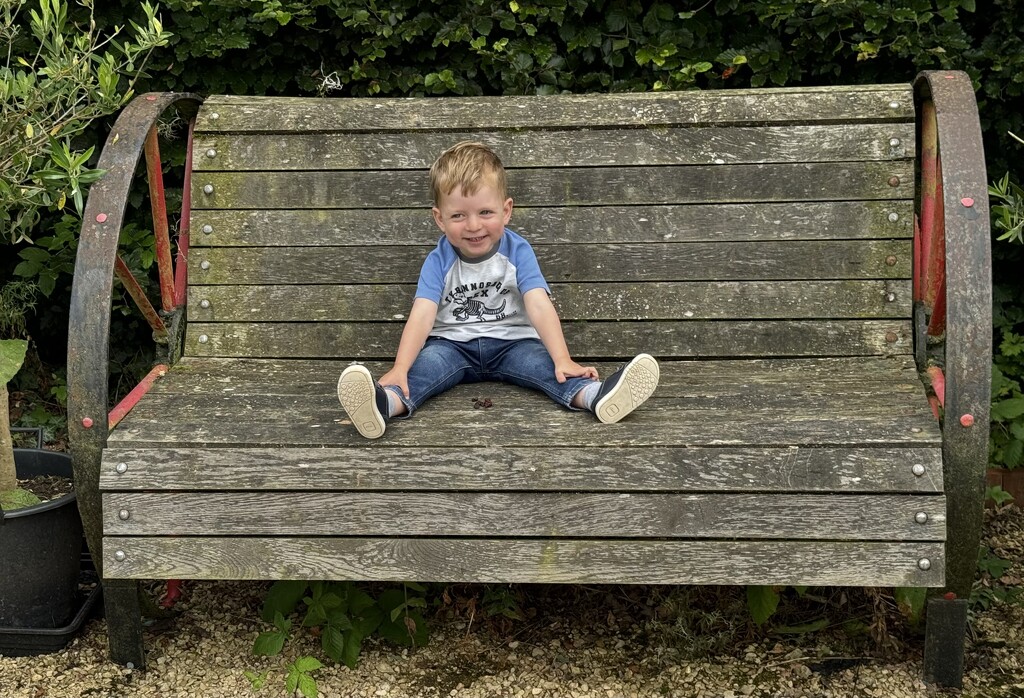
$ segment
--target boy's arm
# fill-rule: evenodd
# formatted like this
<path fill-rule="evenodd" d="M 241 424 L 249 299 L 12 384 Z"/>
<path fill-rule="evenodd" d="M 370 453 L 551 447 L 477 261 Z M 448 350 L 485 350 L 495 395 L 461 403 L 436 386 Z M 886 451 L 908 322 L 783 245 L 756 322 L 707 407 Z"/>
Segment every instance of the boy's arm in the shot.
<path fill-rule="evenodd" d="M 559 318 L 546 290 L 542 288 L 534 288 L 523 295 L 524 303 L 529 320 L 538 333 L 543 344 L 550 354 L 555 365 L 555 374 L 558 382 L 563 383 L 570 377 L 587 377 L 597 379 L 598 373 L 595 367 L 584 367 L 575 362 L 571 357 L 565 341 Z"/>
<path fill-rule="evenodd" d="M 438 307 L 437 303 L 425 298 L 420 297 L 415 300 L 404 328 L 393 366 L 378 382 L 382 385 L 394 385 L 399 386 L 405 396 L 409 397 L 407 374 L 423 346 L 433 327 Z"/>

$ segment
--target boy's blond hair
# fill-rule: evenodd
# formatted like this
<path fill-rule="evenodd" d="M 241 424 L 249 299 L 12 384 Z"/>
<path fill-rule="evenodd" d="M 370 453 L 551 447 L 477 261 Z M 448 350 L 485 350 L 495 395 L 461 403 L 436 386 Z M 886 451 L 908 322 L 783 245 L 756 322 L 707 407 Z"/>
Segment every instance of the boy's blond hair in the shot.
<path fill-rule="evenodd" d="M 450 195 L 458 186 L 464 195 L 471 196 L 485 183 L 495 189 L 502 201 L 508 199 L 506 174 L 501 161 L 497 154 L 487 146 L 478 142 L 463 141 L 444 151 L 433 164 L 430 170 L 431 191 L 435 206 L 439 206 L 443 196 Z"/>

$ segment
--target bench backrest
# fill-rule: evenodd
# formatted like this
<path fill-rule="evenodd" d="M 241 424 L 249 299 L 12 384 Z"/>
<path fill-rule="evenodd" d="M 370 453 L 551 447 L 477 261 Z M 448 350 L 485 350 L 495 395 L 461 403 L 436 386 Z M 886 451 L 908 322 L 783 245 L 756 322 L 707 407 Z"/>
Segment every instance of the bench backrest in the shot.
<path fill-rule="evenodd" d="M 480 140 L 494 147 L 506 165 L 516 206 L 511 225 L 533 243 L 565 325 L 569 346 L 580 359 L 616 359 L 644 350 L 660 357 L 837 356 L 911 352 L 911 246 L 914 187 L 914 105 L 910 85 L 529 97 L 387 99 L 209 98 L 198 115 L 194 139 L 187 356 L 393 358 L 422 259 L 440 235 L 430 216 L 427 168 L 443 149 L 463 139 Z"/>

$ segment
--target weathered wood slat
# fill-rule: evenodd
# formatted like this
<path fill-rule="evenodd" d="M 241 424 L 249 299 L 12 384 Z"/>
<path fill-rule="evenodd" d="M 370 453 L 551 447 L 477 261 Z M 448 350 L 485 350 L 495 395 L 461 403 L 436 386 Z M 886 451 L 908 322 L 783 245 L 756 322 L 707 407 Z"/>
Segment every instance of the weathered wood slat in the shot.
<path fill-rule="evenodd" d="M 915 115 L 913 97 L 908 84 L 861 87 L 831 86 L 827 89 L 727 90 L 588 95 L 420 98 L 406 99 L 334 99 L 210 96 L 197 117 L 196 131 L 328 132 L 341 131 L 528 129 L 570 127 L 584 127 L 796 123 L 800 124 L 865 121 L 912 121 Z"/>
<path fill-rule="evenodd" d="M 695 395 L 726 395 L 738 391 L 750 391 L 754 393 L 802 395 L 807 392 L 827 391 L 832 394 L 844 394 L 849 390 L 874 390 L 880 393 L 921 391 L 922 387 L 912 356 L 890 357 L 803 358 L 723 360 L 686 360 L 663 362 L 657 395 L 661 397 L 683 397 Z M 332 391 L 341 372 L 351 362 L 347 360 L 295 359 L 210 358 L 189 356 L 184 358 L 154 384 L 151 393 L 196 394 L 218 394 L 225 391 L 238 395 L 305 395 Z M 390 361 L 365 363 L 373 375 L 380 376 L 392 366 Z M 500 396 L 521 394 L 521 389 L 492 384 L 487 387 Z M 608 375 L 622 363 L 596 362 L 600 375 Z"/>
<path fill-rule="evenodd" d="M 549 283 L 596 281 L 699 281 L 887 279 L 910 279 L 912 259 L 909 243 L 901 240 L 763 242 L 753 246 L 745 243 L 640 244 L 606 245 L 547 245 L 535 247 L 537 258 Z M 189 278 L 191 285 L 358 284 L 408 284 L 415 281 L 430 247 L 300 247 L 292 248 L 203 248 L 190 251 Z M 395 312 L 405 312 L 412 301 L 411 295 L 400 302 Z"/>
<path fill-rule="evenodd" d="M 657 283 L 551 284 L 554 302 L 562 320 L 779 319 L 828 318 L 910 318 L 912 297 L 910 281 L 859 281 L 723 282 Z M 189 318 L 193 322 L 376 321 L 404 320 L 404 308 L 396 307 L 395 297 L 412 298 L 416 285 L 390 285 L 386 292 L 373 285 L 274 285 L 270 286 L 192 286 L 189 291 Z"/>
<path fill-rule="evenodd" d="M 913 159 L 915 150 L 914 124 L 876 123 L 778 127 L 722 127 L 625 129 L 473 132 L 347 133 L 340 134 L 296 133 L 264 135 L 242 134 L 203 134 L 194 140 L 193 155 L 194 171 L 300 171 L 427 169 L 442 151 L 461 141 L 473 140 L 485 143 L 498 153 L 506 168 L 543 167 L 616 166 L 625 161 L 637 166 L 840 161 Z"/>
<path fill-rule="evenodd" d="M 510 194 L 525 206 L 582 206 L 586 205 L 772 202 L 799 201 L 911 199 L 914 185 L 913 162 L 901 161 L 788 164 L 540 169 L 509 170 L 508 175 Z M 251 173 L 199 172 L 192 179 L 192 204 L 195 209 L 292 209 L 429 207 L 432 203 L 426 171 L 265 172 L 254 178 Z M 206 186 L 213 186 L 211 194 L 205 194 Z"/>
<path fill-rule="evenodd" d="M 927 408 L 923 390 L 885 392 L 877 386 L 839 391 L 822 389 L 796 389 L 797 394 L 773 392 L 753 386 L 748 390 L 736 388 L 692 394 L 682 397 L 667 397 L 658 393 L 650 407 L 675 413 L 682 411 L 706 411 L 721 415 L 751 411 L 782 418 L 820 413 L 839 416 L 850 413 L 899 416 L 925 412 Z M 334 390 L 322 391 L 312 395 L 238 394 L 232 391 L 217 392 L 214 388 L 206 395 L 194 393 L 180 394 L 157 393 L 145 404 L 133 409 L 138 418 L 155 417 L 162 411 L 173 409 L 184 418 L 232 419 L 243 422 L 249 415 L 255 420 L 287 412 L 294 423 L 301 425 L 322 421 L 321 416 L 339 410 Z M 491 399 L 493 407 L 479 420 L 486 423 L 503 418 L 518 419 L 524 414 L 558 409 L 539 391 L 493 383 L 469 384 L 432 399 L 429 404 L 431 411 L 465 415 L 472 418 L 475 407 L 472 400 L 485 397 Z"/>
<path fill-rule="evenodd" d="M 744 417 L 722 416 L 713 428 L 698 428 L 698 420 L 707 413 L 669 411 L 653 416 L 630 415 L 630 426 L 647 431 L 600 431 L 602 442 L 610 446 L 744 445 L 757 446 L 862 446 L 937 445 L 941 440 L 931 414 L 899 416 L 871 414 L 848 415 L 840 414 L 794 419 L 791 415 L 752 413 Z M 219 423 L 202 415 L 186 417 L 172 423 L 143 414 L 120 426 L 111 435 L 109 443 L 135 447 L 167 445 L 184 446 L 278 447 L 357 446 L 365 441 L 338 413 L 320 414 L 321 420 L 288 423 L 289 414 L 282 412 L 272 415 L 254 415 L 246 419 L 220 418 Z M 491 434 L 448 436 L 437 433 L 438 429 L 458 429 L 475 416 L 460 412 L 461 424 L 432 412 L 428 420 L 425 412 L 418 418 L 388 428 L 388 443 L 400 446 L 447 447 L 460 442 L 465 448 L 487 446 L 499 440 L 511 447 L 526 447 L 554 441 L 581 448 L 593 447 L 593 430 L 598 428 L 589 415 L 578 415 L 571 424 L 555 412 L 539 416 L 522 412 L 508 418 L 515 421 Z M 672 430 L 654 420 L 659 419 L 689 420 L 687 427 Z M 480 426 L 492 429 L 491 423 L 477 419 Z M 541 421 L 527 430 L 526 425 L 533 420 Z M 835 420 L 843 420 L 842 429 L 836 428 Z M 588 435 L 572 436 L 577 431 L 587 431 Z"/>
<path fill-rule="evenodd" d="M 269 579 L 404 580 L 487 583 L 718 584 L 827 585 L 935 587 L 943 584 L 944 556 L 943 543 L 714 541 L 631 541 L 573 540 L 311 538 L 107 537 L 103 548 L 104 574 L 108 578 L 175 579 Z M 929 570 L 921 570 L 917 562 L 924 557 L 931 562 Z M 124 553 L 122 561 L 114 558 L 118 550 Z"/>
<path fill-rule="evenodd" d="M 684 376 L 677 376 L 674 381 L 660 383 L 655 404 L 659 407 L 720 412 L 754 409 L 762 412 L 831 409 L 838 402 L 844 411 L 865 410 L 874 413 L 882 409 L 902 414 L 924 408 L 924 388 L 919 382 L 894 382 L 890 384 L 832 381 L 820 384 L 782 383 L 775 381 L 738 380 L 720 385 L 692 383 Z M 154 403 L 183 412 L 214 415 L 224 413 L 244 414 L 250 411 L 291 408 L 295 418 L 313 415 L 308 410 L 335 409 L 334 387 L 339 371 L 332 371 L 328 380 L 304 388 L 265 382 L 262 390 L 240 390 L 236 384 L 212 381 L 177 392 L 152 392 Z M 443 411 L 464 411 L 474 407 L 473 400 L 485 397 L 500 405 L 545 411 L 551 407 L 546 398 L 528 389 L 499 383 L 460 385 L 431 401 L 432 408 Z M 148 414 L 150 406 L 139 407 L 137 414 Z M 601 376 L 609 375 L 613 367 L 603 367 Z"/>
<path fill-rule="evenodd" d="M 812 540 L 882 540 L 933 541 L 945 539 L 945 498 L 940 496 L 899 495 L 675 494 L 565 493 L 314 493 L 217 492 L 195 493 L 116 493 L 103 494 L 103 534 L 121 536 L 178 535 L 211 536 L 249 535 L 268 536 L 348 535 L 363 536 L 488 536 L 574 538 L 720 538 Z M 923 525 L 914 519 L 922 511 L 929 517 Z"/>
<path fill-rule="evenodd" d="M 696 320 L 683 322 L 662 321 L 644 322 L 639 321 L 566 323 L 563 329 L 567 341 L 578 359 L 625 358 L 644 352 L 663 358 L 701 357 L 749 357 L 889 355 L 910 353 L 912 346 L 911 322 L 902 320 L 754 321 L 718 321 Z M 192 323 L 188 329 L 185 345 L 188 355 L 231 357 L 393 359 L 403 325 L 397 321 L 393 323 Z"/>
<path fill-rule="evenodd" d="M 806 202 L 797 207 L 776 203 L 724 204 L 695 204 L 680 206 L 621 206 L 536 208 L 515 206 L 511 227 L 537 245 L 557 243 L 587 244 L 608 243 L 795 240 L 871 238 L 895 239 L 912 237 L 912 202 L 905 200 L 868 201 Z M 440 234 L 429 212 L 425 208 L 353 210 L 213 210 L 193 211 L 191 246 L 323 246 L 346 245 L 393 246 L 435 244 Z"/>
<path fill-rule="evenodd" d="M 939 448 L 710 448 L 694 447 L 664 448 L 511 448 L 487 446 L 469 452 L 461 448 L 395 448 L 386 441 L 367 447 L 298 449 L 252 448 L 109 448 L 104 451 L 100 477 L 101 491 L 161 490 L 398 491 L 402 490 L 553 491 L 655 492 L 659 491 L 852 493 L 875 492 L 942 493 L 942 456 Z M 925 468 L 920 476 L 913 474 L 914 464 Z M 126 464 L 123 474 L 116 469 L 119 463 Z"/>
<path fill-rule="evenodd" d="M 435 403 L 425 405 L 414 418 L 392 422 L 384 438 L 389 445 L 431 447 L 481 447 L 498 443 L 508 446 L 536 447 L 553 444 L 592 448 L 596 429 L 604 446 L 921 446 L 941 444 L 939 428 L 927 405 L 834 404 L 829 407 L 760 409 L 757 404 L 735 409 L 688 409 L 673 405 L 673 401 L 654 398 L 620 424 L 598 426 L 591 414 L 570 412 L 551 403 L 539 395 L 524 395 L 514 403 L 500 403 L 487 410 L 475 410 L 468 400 L 458 409 L 443 409 Z M 109 436 L 109 443 L 135 447 L 171 444 L 186 446 L 229 444 L 239 447 L 264 446 L 366 445 L 329 395 L 264 403 L 251 399 L 213 399 L 197 410 L 182 410 L 174 396 L 155 395 L 139 404 Z M 167 414 L 175 414 L 174 422 L 167 421 Z M 479 394 L 487 398 L 486 388 Z"/>

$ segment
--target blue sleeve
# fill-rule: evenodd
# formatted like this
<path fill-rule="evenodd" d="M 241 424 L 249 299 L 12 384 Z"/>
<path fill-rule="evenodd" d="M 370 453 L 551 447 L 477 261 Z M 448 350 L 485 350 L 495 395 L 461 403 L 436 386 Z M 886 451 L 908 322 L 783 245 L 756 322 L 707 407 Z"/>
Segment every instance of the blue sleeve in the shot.
<path fill-rule="evenodd" d="M 451 266 L 451 262 L 446 260 L 440 243 L 447 242 L 443 237 L 436 248 L 428 254 L 422 266 L 415 295 L 416 298 L 424 298 L 440 304 L 445 281 L 445 277 Z"/>
<path fill-rule="evenodd" d="M 543 288 L 550 296 L 550 289 L 542 273 L 534 251 L 529 243 L 523 238 L 513 233 L 510 237 L 511 247 L 509 257 L 516 269 L 517 283 L 520 293 L 524 295 L 529 291 L 538 288 Z"/>

